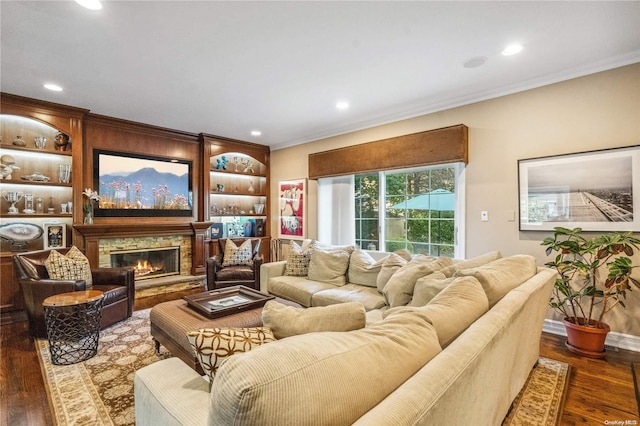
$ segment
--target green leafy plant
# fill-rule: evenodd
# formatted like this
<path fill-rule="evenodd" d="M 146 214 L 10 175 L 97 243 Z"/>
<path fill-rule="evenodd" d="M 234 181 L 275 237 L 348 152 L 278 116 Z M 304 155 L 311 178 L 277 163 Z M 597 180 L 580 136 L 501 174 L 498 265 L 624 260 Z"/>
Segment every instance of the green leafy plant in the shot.
<path fill-rule="evenodd" d="M 589 238 L 583 237 L 581 228 L 570 229 L 556 226 L 552 237 L 545 238 L 541 245 L 546 246 L 547 257 L 556 252 L 555 257 L 544 265 L 556 269 L 558 275 L 549 305 L 565 316 L 567 320 L 580 325 L 600 327 L 604 315 L 618 305 L 625 307 L 627 291 L 632 291 L 631 283 L 640 289 L 640 282 L 631 277 L 633 267 L 631 258 L 640 243 L 639 239 L 633 237 L 632 232 L 612 233 Z M 593 308 L 599 305 L 600 309 L 597 318 Z"/>

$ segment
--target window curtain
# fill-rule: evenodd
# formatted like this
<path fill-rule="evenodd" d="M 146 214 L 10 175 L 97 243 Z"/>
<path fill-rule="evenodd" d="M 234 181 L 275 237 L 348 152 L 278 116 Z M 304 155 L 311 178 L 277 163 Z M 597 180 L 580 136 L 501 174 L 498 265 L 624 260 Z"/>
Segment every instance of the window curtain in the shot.
<path fill-rule="evenodd" d="M 318 240 L 324 243 L 338 245 L 354 244 L 355 240 L 355 229 L 354 214 L 355 210 L 354 189 L 354 178 L 352 174 L 348 176 L 343 176 L 324 178 L 318 179 Z"/>

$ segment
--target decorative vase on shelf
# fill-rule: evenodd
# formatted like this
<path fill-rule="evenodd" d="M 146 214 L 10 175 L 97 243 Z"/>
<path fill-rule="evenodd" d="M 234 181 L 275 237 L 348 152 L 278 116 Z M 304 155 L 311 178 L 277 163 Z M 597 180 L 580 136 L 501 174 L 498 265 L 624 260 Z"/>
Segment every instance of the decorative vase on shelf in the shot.
<path fill-rule="evenodd" d="M 84 209 L 84 224 L 93 224 L 93 206 L 90 202 L 89 204 L 85 204 Z"/>

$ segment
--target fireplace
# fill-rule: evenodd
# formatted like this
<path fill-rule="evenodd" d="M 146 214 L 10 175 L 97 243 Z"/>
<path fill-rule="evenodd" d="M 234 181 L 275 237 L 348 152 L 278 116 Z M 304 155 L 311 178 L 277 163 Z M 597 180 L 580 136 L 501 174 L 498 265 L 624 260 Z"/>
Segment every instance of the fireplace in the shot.
<path fill-rule="evenodd" d="M 135 279 L 140 280 L 180 274 L 180 246 L 174 247 L 148 248 L 126 250 L 110 251 L 111 267 L 134 267 Z"/>

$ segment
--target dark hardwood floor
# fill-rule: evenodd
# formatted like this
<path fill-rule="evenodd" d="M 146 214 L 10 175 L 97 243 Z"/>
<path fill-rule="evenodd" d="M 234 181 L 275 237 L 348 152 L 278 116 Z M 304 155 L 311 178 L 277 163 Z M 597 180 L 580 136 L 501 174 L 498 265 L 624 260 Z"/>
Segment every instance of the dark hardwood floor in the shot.
<path fill-rule="evenodd" d="M 640 362 L 640 353 L 624 350 L 614 351 L 610 350 L 605 360 L 596 360 L 580 357 L 568 352 L 564 346 L 564 337 L 543 333 L 541 344 L 541 356 L 566 362 L 571 365 L 571 375 L 561 425 L 640 425 L 639 409 L 634 388 L 631 366 L 631 362 Z M 3 315 L 0 327 L 0 424 L 9 426 L 35 426 L 52 424 L 47 397 L 33 341 L 29 336 L 27 324 L 23 316 L 18 317 L 18 321 L 13 321 L 15 316 Z M 199 290 L 193 290 L 187 293 L 177 292 L 136 300 L 135 310 L 150 308 L 157 303 L 178 298 Z"/>

